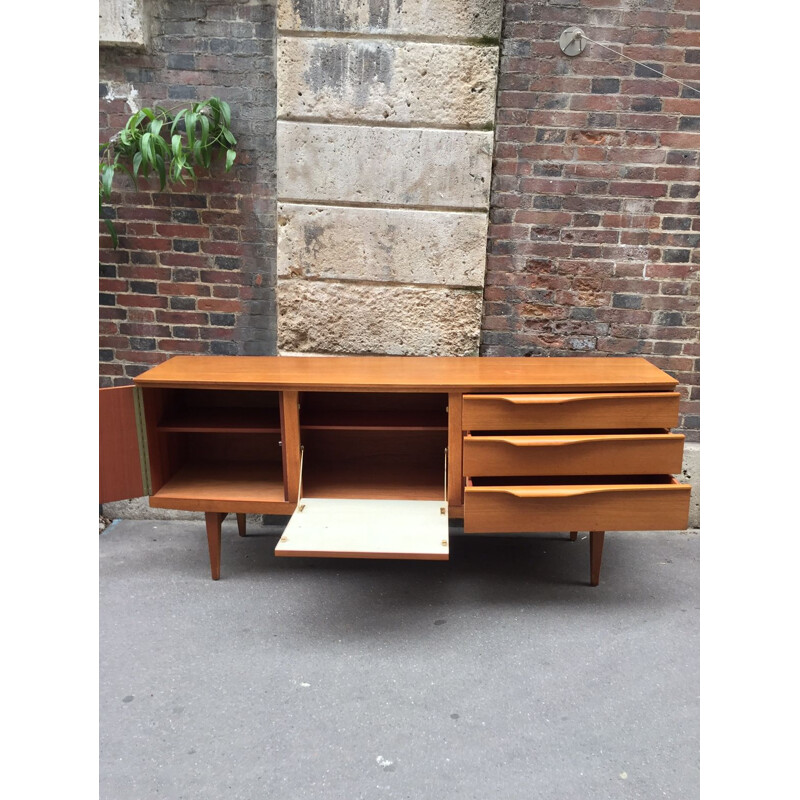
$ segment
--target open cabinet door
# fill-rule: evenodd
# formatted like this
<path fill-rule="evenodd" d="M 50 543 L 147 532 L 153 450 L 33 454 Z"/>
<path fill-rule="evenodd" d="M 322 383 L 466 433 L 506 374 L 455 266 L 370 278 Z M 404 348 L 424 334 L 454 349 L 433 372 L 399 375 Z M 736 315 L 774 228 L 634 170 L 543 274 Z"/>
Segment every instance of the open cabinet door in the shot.
<path fill-rule="evenodd" d="M 99 504 L 148 495 L 146 468 L 145 443 L 142 439 L 144 428 L 141 417 L 140 390 L 133 386 L 99 389 Z"/>

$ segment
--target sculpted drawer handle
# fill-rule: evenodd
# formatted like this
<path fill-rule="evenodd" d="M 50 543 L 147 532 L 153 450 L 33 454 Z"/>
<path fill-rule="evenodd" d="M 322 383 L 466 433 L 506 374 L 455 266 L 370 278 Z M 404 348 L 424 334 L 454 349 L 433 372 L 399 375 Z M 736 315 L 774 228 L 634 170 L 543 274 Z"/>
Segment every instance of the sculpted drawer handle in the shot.
<path fill-rule="evenodd" d="M 596 398 L 589 396 L 552 395 L 550 396 L 509 396 L 498 398 L 515 405 L 549 405 L 562 404 L 584 400 L 591 400 Z"/>
<path fill-rule="evenodd" d="M 620 485 L 596 486 L 583 488 L 577 487 L 560 487 L 556 486 L 538 487 L 496 487 L 495 491 L 507 493 L 522 499 L 545 498 L 557 499 L 612 492 L 649 491 L 654 489 L 659 490 L 673 488 L 672 484 L 649 484 L 645 485 Z"/>
<path fill-rule="evenodd" d="M 652 437 L 618 436 L 595 436 L 590 439 L 578 436 L 557 438 L 537 439 L 534 437 L 521 437 L 517 438 L 505 437 L 498 437 L 500 441 L 515 447 L 556 447 L 572 445 L 588 444 L 612 441 L 616 442 L 637 439 L 650 438 Z"/>

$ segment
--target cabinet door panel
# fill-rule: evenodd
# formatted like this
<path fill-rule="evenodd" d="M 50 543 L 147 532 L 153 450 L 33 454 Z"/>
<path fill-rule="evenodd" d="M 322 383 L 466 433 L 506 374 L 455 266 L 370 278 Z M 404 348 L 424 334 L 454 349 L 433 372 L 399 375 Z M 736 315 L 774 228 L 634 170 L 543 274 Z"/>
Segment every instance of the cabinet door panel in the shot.
<path fill-rule="evenodd" d="M 145 492 L 142 473 L 134 396 L 135 386 L 99 389 L 99 504 L 142 496 Z"/>

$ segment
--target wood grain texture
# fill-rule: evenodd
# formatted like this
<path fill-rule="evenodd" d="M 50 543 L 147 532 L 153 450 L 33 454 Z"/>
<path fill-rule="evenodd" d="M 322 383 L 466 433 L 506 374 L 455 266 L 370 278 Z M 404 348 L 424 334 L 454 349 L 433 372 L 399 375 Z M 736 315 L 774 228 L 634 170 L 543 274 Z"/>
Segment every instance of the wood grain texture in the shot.
<path fill-rule="evenodd" d="M 596 435 L 566 434 L 534 436 L 467 436 L 464 440 L 464 472 L 473 476 L 499 476 L 528 475 L 532 476 L 563 475 L 677 474 L 681 471 L 684 436 L 677 434 L 612 434 Z"/>
<path fill-rule="evenodd" d="M 291 511 L 294 506 L 285 504 L 281 464 L 277 463 L 249 462 L 212 462 L 188 463 L 179 469 L 149 500 L 152 507 L 202 511 L 220 511 L 244 513 L 282 513 L 272 508 L 285 506 Z"/>
<path fill-rule="evenodd" d="M 221 546 L 221 526 L 222 522 L 227 515 L 226 513 L 210 512 L 206 512 L 205 519 L 208 543 L 211 574 L 213 580 L 218 580 L 220 576 Z"/>
<path fill-rule="evenodd" d="M 447 476 L 448 486 L 448 503 L 454 506 L 463 506 L 463 441 L 461 420 L 462 410 L 462 395 L 458 392 L 450 392 L 448 399 L 448 472 Z"/>
<path fill-rule="evenodd" d="M 285 500 L 292 503 L 296 503 L 298 499 L 300 476 L 300 440 L 298 395 L 298 391 L 282 391 L 280 399 L 281 434 Z"/>
<path fill-rule="evenodd" d="M 605 531 L 592 530 L 590 533 L 590 585 L 594 587 L 598 586 L 599 582 L 603 550 L 605 535 Z"/>
<path fill-rule="evenodd" d="M 140 497 L 144 494 L 134 403 L 134 386 L 99 389 L 99 504 L 119 500 Z"/>
<path fill-rule="evenodd" d="M 602 393 L 512 394 L 465 395 L 463 401 L 463 430 L 573 430 L 654 428 L 667 429 L 677 425 L 680 395 L 676 392 L 619 393 L 603 392 Z"/>
<path fill-rule="evenodd" d="M 688 523 L 690 488 L 671 479 L 663 483 L 598 483 L 589 484 L 472 486 L 465 489 L 465 533 L 542 532 L 579 529 L 632 530 L 684 530 Z"/>
<path fill-rule="evenodd" d="M 418 392 L 443 391 L 521 391 L 530 392 L 672 390 L 677 384 L 676 380 L 642 358 L 522 358 L 353 356 L 343 357 L 257 356 L 176 356 L 134 378 L 136 385 L 169 387 L 317 390 L 382 390 Z"/>

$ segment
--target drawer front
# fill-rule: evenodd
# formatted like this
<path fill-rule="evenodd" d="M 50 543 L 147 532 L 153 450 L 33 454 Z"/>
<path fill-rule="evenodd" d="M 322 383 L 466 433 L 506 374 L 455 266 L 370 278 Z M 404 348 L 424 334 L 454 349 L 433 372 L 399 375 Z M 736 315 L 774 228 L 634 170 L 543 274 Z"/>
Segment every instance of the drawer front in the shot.
<path fill-rule="evenodd" d="M 684 436 L 677 434 L 644 434 L 640 435 L 610 434 L 606 435 L 493 436 L 468 436 L 464 438 L 463 467 L 465 476 L 529 476 L 675 474 L 681 472 Z"/>
<path fill-rule="evenodd" d="M 648 484 L 529 486 L 494 486 L 466 487 L 465 492 L 464 532 L 470 533 L 538 532 L 569 530 L 682 530 L 688 526 L 690 486 L 678 484 L 673 478 L 670 483 Z"/>
<path fill-rule="evenodd" d="M 462 430 L 565 430 L 671 428 L 678 423 L 679 394 L 675 392 L 657 392 L 653 393 L 468 395 L 463 398 Z"/>

